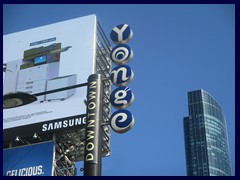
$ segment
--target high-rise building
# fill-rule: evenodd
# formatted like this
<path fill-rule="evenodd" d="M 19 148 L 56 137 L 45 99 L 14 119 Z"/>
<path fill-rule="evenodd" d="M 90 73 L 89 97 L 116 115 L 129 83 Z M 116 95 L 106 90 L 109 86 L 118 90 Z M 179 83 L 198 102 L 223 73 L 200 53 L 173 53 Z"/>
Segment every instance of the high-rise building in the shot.
<path fill-rule="evenodd" d="M 185 149 L 186 153 L 187 175 L 190 176 L 231 176 L 231 168 L 229 147 L 228 140 L 227 132 L 226 121 L 224 113 L 222 109 L 215 99 L 205 91 L 201 89 L 199 90 L 188 92 L 188 102 L 189 116 L 184 118 L 184 127 Z"/>

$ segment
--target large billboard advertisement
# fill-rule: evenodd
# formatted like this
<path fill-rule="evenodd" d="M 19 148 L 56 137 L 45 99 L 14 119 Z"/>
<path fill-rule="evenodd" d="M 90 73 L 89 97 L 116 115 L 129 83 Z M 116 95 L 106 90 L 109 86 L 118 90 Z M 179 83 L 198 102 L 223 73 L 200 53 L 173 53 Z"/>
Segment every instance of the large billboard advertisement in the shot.
<path fill-rule="evenodd" d="M 55 142 L 51 141 L 49 142 L 31 145 L 20 147 L 3 150 L 3 176 L 52 176 L 53 174 L 54 149 L 54 143 Z"/>
<path fill-rule="evenodd" d="M 40 27 L 10 34 L 3 36 L 3 95 L 16 92 L 22 92 L 30 94 L 35 94 L 65 87 L 77 85 L 82 83 L 86 83 L 89 75 L 94 73 L 95 69 L 96 45 L 96 28 L 97 22 L 95 14 Z M 31 136 L 35 130 L 38 134 L 47 133 L 51 131 L 79 126 L 83 126 L 85 122 L 86 107 L 84 102 L 86 98 L 87 87 L 82 87 L 39 96 L 38 100 L 31 104 L 3 110 L 3 118 L 4 140 L 14 139 L 17 135 L 22 136 Z"/>

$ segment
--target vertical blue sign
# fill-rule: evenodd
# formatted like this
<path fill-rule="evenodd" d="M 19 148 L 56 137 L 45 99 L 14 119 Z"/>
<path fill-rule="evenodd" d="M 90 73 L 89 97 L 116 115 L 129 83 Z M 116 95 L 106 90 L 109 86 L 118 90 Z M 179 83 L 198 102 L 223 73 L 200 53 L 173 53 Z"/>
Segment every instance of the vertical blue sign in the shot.
<path fill-rule="evenodd" d="M 53 168 L 54 142 L 52 141 L 50 142 L 37 144 L 14 148 L 3 150 L 3 176 L 52 176 L 53 174 Z"/>
<path fill-rule="evenodd" d="M 132 70 L 129 66 L 125 65 L 127 63 L 131 60 L 133 56 L 133 52 L 130 47 L 126 44 L 133 37 L 133 33 L 130 27 L 126 24 L 121 24 L 113 28 L 110 35 L 111 38 L 114 43 L 117 44 L 111 51 L 110 56 L 111 60 L 118 66 L 113 69 L 111 73 L 110 78 L 113 84 L 118 87 L 111 93 L 110 98 L 110 102 L 113 107 L 119 110 L 112 114 L 110 118 L 110 125 L 113 130 L 118 133 L 122 133 L 126 132 L 130 130 L 134 124 L 134 119 L 132 114 L 128 110 L 124 109 L 130 106 L 134 100 L 134 95 L 131 90 L 131 89 L 126 86 L 133 80 L 134 74 Z"/>

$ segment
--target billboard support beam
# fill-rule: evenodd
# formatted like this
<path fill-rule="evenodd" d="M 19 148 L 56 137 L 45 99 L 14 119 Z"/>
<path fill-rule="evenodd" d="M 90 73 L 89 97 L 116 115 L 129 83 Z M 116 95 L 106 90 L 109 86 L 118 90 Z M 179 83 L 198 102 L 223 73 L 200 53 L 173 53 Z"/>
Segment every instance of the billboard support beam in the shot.
<path fill-rule="evenodd" d="M 101 127 L 102 119 L 102 98 L 103 86 L 100 74 L 93 74 L 89 76 L 88 80 L 87 101 L 87 117 L 85 133 L 85 143 L 84 164 L 84 176 L 101 176 L 102 146 L 102 131 Z"/>

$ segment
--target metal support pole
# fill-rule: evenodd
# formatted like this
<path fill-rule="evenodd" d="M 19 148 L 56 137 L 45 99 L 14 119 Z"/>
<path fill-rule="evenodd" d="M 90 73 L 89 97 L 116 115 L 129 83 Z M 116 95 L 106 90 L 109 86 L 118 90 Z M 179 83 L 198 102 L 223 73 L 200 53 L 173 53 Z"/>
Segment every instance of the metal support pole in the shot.
<path fill-rule="evenodd" d="M 84 176 L 101 176 L 101 172 L 102 144 L 102 131 L 101 127 L 102 119 L 102 95 L 103 87 L 102 83 L 101 76 L 100 74 L 93 74 L 89 76 L 88 81 L 87 102 L 87 116 L 85 132 L 85 143 L 84 164 Z"/>

